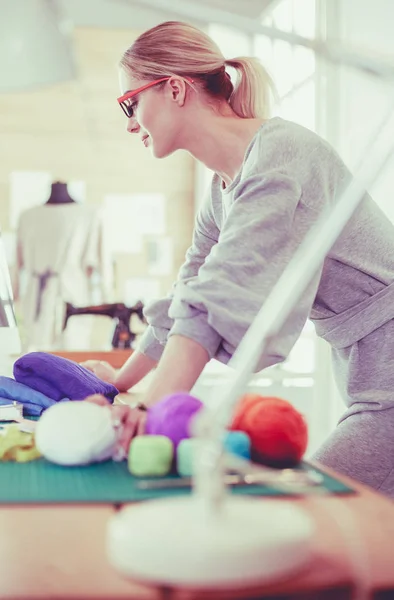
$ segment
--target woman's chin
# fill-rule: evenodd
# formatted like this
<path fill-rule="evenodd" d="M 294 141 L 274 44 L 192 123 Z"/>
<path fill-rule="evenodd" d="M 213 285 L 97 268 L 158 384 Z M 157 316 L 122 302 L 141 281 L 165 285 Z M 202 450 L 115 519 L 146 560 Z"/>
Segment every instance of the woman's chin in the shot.
<path fill-rule="evenodd" d="M 153 157 L 159 159 L 164 158 L 168 155 L 160 149 L 157 149 L 153 147 L 152 146 L 151 151 Z"/>
<path fill-rule="evenodd" d="M 151 152 L 154 157 L 159 159 L 167 157 L 172 154 L 175 150 L 176 149 L 168 147 L 161 146 L 157 146 L 152 143 L 151 142 L 150 148 Z"/>

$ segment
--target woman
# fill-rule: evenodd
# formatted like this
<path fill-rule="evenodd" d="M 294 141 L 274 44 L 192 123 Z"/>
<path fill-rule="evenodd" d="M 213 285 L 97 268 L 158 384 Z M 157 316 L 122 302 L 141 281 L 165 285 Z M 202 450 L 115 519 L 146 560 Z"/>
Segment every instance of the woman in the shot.
<path fill-rule="evenodd" d="M 183 148 L 214 172 L 210 192 L 197 216 L 193 241 L 170 296 L 145 309 L 149 325 L 138 349 L 116 375 L 100 364 L 95 372 L 111 379 L 121 391 L 130 388 L 157 365 L 145 402 L 148 407 L 173 391 L 190 390 L 211 357 L 227 362 L 293 254 L 322 211 L 334 205 L 351 176 L 341 159 L 327 143 L 304 127 L 281 119 L 267 117 L 271 79 L 254 58 L 225 59 L 216 44 L 204 33 L 185 23 L 166 22 L 143 33 L 123 55 L 120 72 L 121 90 L 120 104 L 127 117 L 127 131 L 138 136 L 158 159 Z M 331 344 L 336 379 L 347 407 L 339 425 L 314 458 L 394 497 L 394 283 L 394 227 L 366 194 L 279 336 L 260 365 L 260 369 L 284 360 L 298 338 L 308 316 L 314 322 L 318 334 Z M 144 411 L 123 409 L 128 422 L 124 443 L 143 430 Z M 235 88 L 225 68 L 234 67 L 238 77 Z"/>

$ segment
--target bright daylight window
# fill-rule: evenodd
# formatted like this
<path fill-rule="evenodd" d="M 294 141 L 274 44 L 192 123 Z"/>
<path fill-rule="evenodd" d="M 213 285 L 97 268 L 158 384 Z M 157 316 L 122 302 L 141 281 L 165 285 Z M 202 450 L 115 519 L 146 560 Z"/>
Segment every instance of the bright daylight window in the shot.
<path fill-rule="evenodd" d="M 234 57 L 244 55 L 255 55 L 260 59 L 274 79 L 280 101 L 273 107 L 273 115 L 294 121 L 314 131 L 318 130 L 317 123 L 317 116 L 322 107 L 316 103 L 324 101 L 324 94 L 319 92 L 323 87 L 313 51 L 262 35 L 250 36 L 219 25 L 211 25 L 209 32 L 218 44 L 226 57 Z M 316 446 L 316 439 L 326 434 L 315 424 L 320 420 L 317 412 L 315 398 L 319 395 L 319 404 L 325 401 L 322 395 L 330 393 L 325 389 L 325 382 L 329 376 L 327 369 L 328 349 L 316 336 L 313 324 L 308 320 L 300 337 L 286 361 L 255 376 L 250 387 L 266 395 L 278 395 L 288 399 L 303 412 L 311 426 L 312 446 Z M 316 0 L 283 0 L 273 3 L 273 9 L 263 15 L 262 24 L 313 39 L 322 35 L 317 26 L 322 20 L 318 11 L 323 10 L 323 2 Z M 218 373 L 222 372 L 218 365 Z"/>
<path fill-rule="evenodd" d="M 312 130 L 316 131 L 316 100 L 319 83 L 314 52 L 306 48 L 295 46 L 281 40 L 269 38 L 258 34 L 254 39 L 253 53 L 260 59 L 274 79 L 279 99 L 278 104 L 274 107 L 273 114 L 296 122 Z M 283 387 L 311 388 L 314 384 L 314 375 L 316 368 L 316 338 L 313 325 L 308 321 L 303 332 L 286 362 L 273 368 L 282 372 L 280 379 Z M 283 0 L 277 4 L 271 12 L 263 18 L 262 24 L 313 39 L 317 35 L 316 0 Z"/>

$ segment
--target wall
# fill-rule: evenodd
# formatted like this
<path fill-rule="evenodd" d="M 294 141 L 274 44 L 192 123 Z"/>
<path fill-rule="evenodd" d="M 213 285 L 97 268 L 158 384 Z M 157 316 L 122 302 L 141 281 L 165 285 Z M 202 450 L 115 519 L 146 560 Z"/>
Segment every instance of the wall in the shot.
<path fill-rule="evenodd" d="M 174 239 L 174 262 L 172 272 L 161 279 L 161 293 L 165 293 L 175 277 L 191 239 L 194 213 L 194 161 L 187 153 L 179 152 L 165 160 L 155 160 L 137 137 L 126 133 L 126 119 L 117 104 L 116 99 L 119 94 L 117 63 L 123 51 L 131 44 L 136 32 L 123 30 L 77 29 L 75 33 L 75 44 L 79 73 L 78 82 L 64 83 L 48 88 L 0 96 L 0 226 L 3 231 L 9 231 L 10 172 L 15 171 L 50 171 L 56 180 L 86 180 L 87 202 L 100 204 L 106 194 L 116 194 L 160 192 L 167 197 L 167 235 Z M 124 281 L 130 277 L 144 277 L 147 270 L 147 239 L 143 252 L 138 255 L 119 254 L 115 258 L 116 289 L 114 299 L 121 301 Z"/>

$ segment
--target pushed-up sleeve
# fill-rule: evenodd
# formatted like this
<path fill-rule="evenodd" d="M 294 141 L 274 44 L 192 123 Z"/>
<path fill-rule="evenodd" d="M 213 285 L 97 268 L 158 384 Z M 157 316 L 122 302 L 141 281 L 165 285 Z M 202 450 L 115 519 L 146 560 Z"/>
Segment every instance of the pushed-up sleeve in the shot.
<path fill-rule="evenodd" d="M 178 282 L 169 311 L 173 324 L 169 335 L 182 335 L 196 340 L 208 351 L 209 355 L 225 362 L 231 357 L 270 292 L 318 215 L 302 203 L 302 190 L 300 184 L 293 178 L 278 170 L 245 178 L 235 189 L 233 202 L 221 230 L 218 241 L 200 268 L 196 277 Z M 258 369 L 272 365 L 284 359 L 297 339 L 308 316 L 318 285 L 318 276 L 297 306 L 282 334 Z"/>

